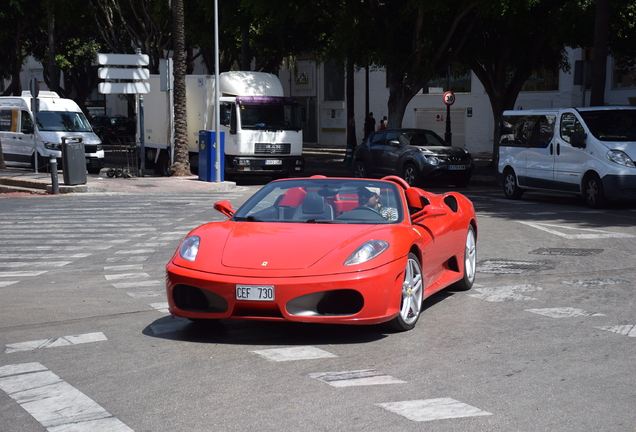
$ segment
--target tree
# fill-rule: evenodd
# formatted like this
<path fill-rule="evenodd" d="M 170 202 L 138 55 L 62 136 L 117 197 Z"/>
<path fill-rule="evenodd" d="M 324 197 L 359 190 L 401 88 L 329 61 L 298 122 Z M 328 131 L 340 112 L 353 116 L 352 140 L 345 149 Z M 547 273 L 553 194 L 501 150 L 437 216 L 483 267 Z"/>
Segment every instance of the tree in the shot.
<path fill-rule="evenodd" d="M 458 58 L 470 68 L 480 81 L 488 94 L 495 123 L 493 146 L 493 157 L 497 157 L 501 118 L 504 110 L 513 108 L 518 95 L 526 81 L 536 69 L 542 66 L 554 70 L 569 68 L 565 54 L 565 47 L 575 45 L 575 35 L 581 34 L 590 22 L 583 19 L 584 12 L 575 0 L 518 0 L 509 2 L 493 3 L 483 3 L 474 11 L 475 23 L 470 35 L 466 40 L 464 48 L 458 54 Z"/>
<path fill-rule="evenodd" d="M 184 11 L 183 0 L 172 0 L 173 24 L 173 34 L 174 52 L 173 57 L 174 79 L 174 137 L 175 141 L 174 150 L 174 163 L 170 170 L 171 175 L 176 176 L 190 175 L 190 168 L 188 148 L 186 110 L 186 92 L 185 77 L 186 73 Z"/>

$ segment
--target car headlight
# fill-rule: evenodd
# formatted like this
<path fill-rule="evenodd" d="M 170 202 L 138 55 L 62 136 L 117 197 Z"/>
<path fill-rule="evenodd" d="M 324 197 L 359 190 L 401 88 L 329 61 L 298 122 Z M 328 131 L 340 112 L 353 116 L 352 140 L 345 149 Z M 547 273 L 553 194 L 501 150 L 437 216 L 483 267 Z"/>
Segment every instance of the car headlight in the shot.
<path fill-rule="evenodd" d="M 607 154 L 607 158 L 611 161 L 620 165 L 628 167 L 635 167 L 634 163 L 630 157 L 622 151 L 618 150 L 609 150 Z"/>
<path fill-rule="evenodd" d="M 43 143 L 45 147 L 46 148 L 50 150 L 61 150 L 61 144 L 59 143 L 45 142 Z"/>
<path fill-rule="evenodd" d="M 428 163 L 435 166 L 435 165 L 439 165 L 440 161 L 441 160 L 437 157 L 433 156 L 426 156 L 425 159 Z"/>
<path fill-rule="evenodd" d="M 356 249 L 343 264 L 346 266 L 360 264 L 368 261 L 376 257 L 386 250 L 389 246 L 388 242 L 381 240 L 371 240 L 366 242 Z"/>
<path fill-rule="evenodd" d="M 190 261 L 194 261 L 198 253 L 200 242 L 200 237 L 196 236 L 190 236 L 183 240 L 180 246 L 179 251 L 180 256 L 184 259 Z"/>

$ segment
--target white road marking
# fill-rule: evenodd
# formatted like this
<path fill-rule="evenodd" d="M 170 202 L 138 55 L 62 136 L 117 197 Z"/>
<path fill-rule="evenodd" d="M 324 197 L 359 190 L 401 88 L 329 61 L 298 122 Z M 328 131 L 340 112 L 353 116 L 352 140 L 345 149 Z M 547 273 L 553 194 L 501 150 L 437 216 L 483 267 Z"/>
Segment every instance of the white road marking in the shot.
<path fill-rule="evenodd" d="M 375 404 L 385 409 L 405 417 L 410 420 L 419 422 L 455 418 L 493 415 L 488 412 L 455 400 L 451 398 L 435 398 L 437 399 L 418 400 L 395 402 Z"/>
<path fill-rule="evenodd" d="M 6 263 L 0 262 L 0 268 L 10 268 L 31 267 L 61 267 L 72 263 L 72 261 L 48 261 L 50 262 L 42 261 L 36 261 L 34 262 L 12 262 Z"/>
<path fill-rule="evenodd" d="M 73 335 L 48 339 L 8 344 L 6 345 L 5 354 L 22 351 L 29 351 L 44 348 L 58 347 L 65 346 L 82 344 L 108 340 L 102 332 L 96 332 L 87 334 Z"/>
<path fill-rule="evenodd" d="M 569 307 L 562 307 L 558 308 L 553 308 L 531 309 L 526 309 L 526 311 L 554 318 L 567 318 L 583 316 L 605 316 L 604 314 L 592 312 L 588 312 L 580 309 Z"/>
<path fill-rule="evenodd" d="M 95 431 L 128 432 L 134 431 L 112 415 L 94 401 L 39 363 L 34 362 L 21 364 L 9 365 L 0 367 L 0 388 L 40 423 L 50 432 L 91 432 Z"/>
<path fill-rule="evenodd" d="M 536 300 L 538 299 L 518 294 L 520 292 L 530 292 L 543 290 L 543 289 L 532 284 L 524 284 L 520 285 L 499 287 L 475 288 L 473 289 L 481 294 L 470 294 L 471 297 L 478 298 L 487 301 L 492 302 L 521 301 Z"/>
<path fill-rule="evenodd" d="M 172 321 L 167 323 L 153 324 L 149 326 L 155 335 L 180 331 L 187 326 L 191 324 L 190 320 L 183 318 L 171 317 Z"/>
<path fill-rule="evenodd" d="M 159 303 L 152 303 L 149 305 L 158 311 L 164 313 L 169 313 L 169 307 L 168 302 L 163 302 Z"/>
<path fill-rule="evenodd" d="M 159 291 L 151 291 L 131 292 L 127 293 L 127 295 L 133 298 L 141 298 L 156 297 L 161 296 L 166 294 L 165 290 L 161 290 Z"/>
<path fill-rule="evenodd" d="M 313 373 L 309 374 L 310 377 L 326 383 L 334 387 L 341 387 L 360 386 L 373 385 L 396 384 L 406 383 L 407 382 L 395 378 L 372 369 L 368 369 L 364 370 L 335 372 L 327 372 Z"/>
<path fill-rule="evenodd" d="M 35 253 L 33 254 L 26 254 L 22 255 L 18 254 L 0 254 L 0 259 L 9 259 L 24 260 L 47 259 L 51 258 L 58 259 L 67 259 L 84 258 L 92 255 L 89 253 L 65 254 L 53 254 Z"/>
<path fill-rule="evenodd" d="M 165 285 L 165 281 L 157 280 L 145 280 L 143 281 L 129 282 L 113 283 L 112 286 L 119 289 L 142 287 Z"/>
<path fill-rule="evenodd" d="M 562 225 L 530 222 L 524 221 L 516 221 L 522 224 L 559 236 L 568 239 L 592 239 L 615 238 L 632 238 L 636 237 L 635 235 L 595 229 L 572 227 Z M 569 231 L 580 231 L 585 233 L 583 234 L 568 234 L 561 231 Z"/>
<path fill-rule="evenodd" d="M 115 254 L 122 254 L 129 255 L 142 254 L 155 253 L 156 249 L 136 249 L 134 250 L 123 250 L 115 252 Z"/>
<path fill-rule="evenodd" d="M 107 271 L 117 271 L 138 270 L 142 270 L 143 268 L 143 264 L 130 264 L 126 265 L 116 265 L 104 266 L 104 270 Z"/>
<path fill-rule="evenodd" d="M 618 325 L 616 326 L 608 326 L 596 327 L 596 328 L 614 333 L 621 335 L 632 337 L 636 337 L 636 325 Z"/>
<path fill-rule="evenodd" d="M 600 279 L 582 279 L 566 281 L 563 281 L 563 283 L 574 286 L 581 287 L 597 286 L 610 285 L 625 283 L 626 281 L 621 280 L 617 279 L 607 278 Z"/>
<path fill-rule="evenodd" d="M 281 348 L 249 351 L 266 359 L 277 362 L 326 358 L 338 357 L 338 356 L 318 348 L 311 346 L 305 346 L 301 347 Z"/>
<path fill-rule="evenodd" d="M 107 258 L 106 262 L 142 262 L 147 260 L 149 258 L 146 256 L 121 256 L 117 257 L 111 257 Z"/>
<path fill-rule="evenodd" d="M 0 277 L 23 277 L 38 276 L 47 272 L 48 271 L 22 271 L 24 272 L 18 271 L 15 271 L 11 272 L 0 272 Z"/>
<path fill-rule="evenodd" d="M 18 281 L 0 281 L 0 288 L 2 287 L 6 287 L 14 284 L 20 282 Z"/>
<path fill-rule="evenodd" d="M 122 274 L 104 275 L 105 279 L 110 281 L 111 280 L 133 279 L 138 278 L 150 277 L 150 275 L 146 273 L 124 273 Z"/>

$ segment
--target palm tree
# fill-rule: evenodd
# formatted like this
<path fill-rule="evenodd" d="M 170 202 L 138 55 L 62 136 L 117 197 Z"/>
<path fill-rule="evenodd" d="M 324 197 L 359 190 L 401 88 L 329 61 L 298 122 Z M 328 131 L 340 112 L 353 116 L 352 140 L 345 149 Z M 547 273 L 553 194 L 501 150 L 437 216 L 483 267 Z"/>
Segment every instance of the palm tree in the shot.
<path fill-rule="evenodd" d="M 187 135 L 186 104 L 186 92 L 185 79 L 186 73 L 184 16 L 183 0 L 172 0 L 173 26 L 173 44 L 174 52 L 173 56 L 174 92 L 174 163 L 171 167 L 170 172 L 172 176 L 184 176 L 190 174 L 190 168 Z"/>

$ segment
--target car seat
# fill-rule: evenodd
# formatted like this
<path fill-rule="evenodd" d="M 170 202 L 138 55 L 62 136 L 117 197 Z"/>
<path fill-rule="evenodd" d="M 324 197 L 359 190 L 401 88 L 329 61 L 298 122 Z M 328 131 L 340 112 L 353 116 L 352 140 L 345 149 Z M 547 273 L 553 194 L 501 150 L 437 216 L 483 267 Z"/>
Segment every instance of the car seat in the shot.
<path fill-rule="evenodd" d="M 307 194 L 302 204 L 296 208 L 293 217 L 294 220 L 306 220 L 310 219 L 323 220 L 333 220 L 334 214 L 332 205 L 326 204 L 325 197 L 321 196 L 315 191 L 309 191 Z"/>

